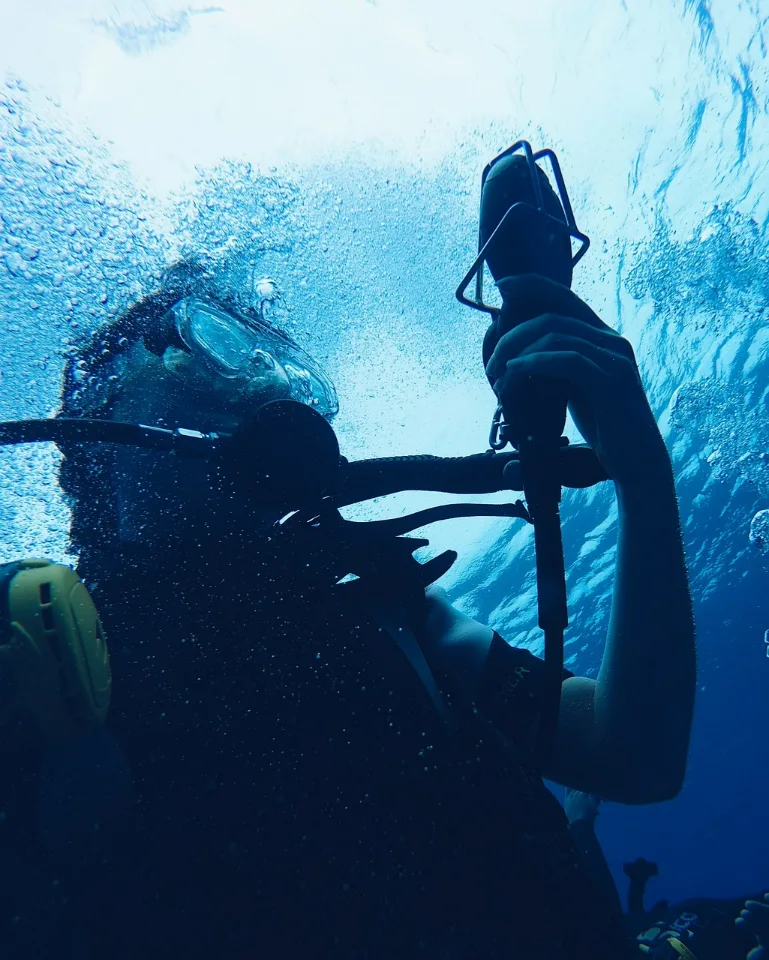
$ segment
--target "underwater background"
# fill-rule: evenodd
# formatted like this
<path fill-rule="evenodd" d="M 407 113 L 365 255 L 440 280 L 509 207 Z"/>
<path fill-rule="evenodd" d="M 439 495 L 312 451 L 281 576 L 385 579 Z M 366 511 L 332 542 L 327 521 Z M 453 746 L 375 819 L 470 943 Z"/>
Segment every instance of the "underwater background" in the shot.
<path fill-rule="evenodd" d="M 153 288 L 162 267 L 180 256 L 197 255 L 239 291 L 271 275 L 285 294 L 282 324 L 329 369 L 341 399 L 336 431 L 347 458 L 423 453 L 458 455 L 485 450 L 494 402 L 480 362 L 484 319 L 456 302 L 453 291 L 475 256 L 480 170 L 495 153 L 521 137 L 558 152 L 579 226 L 592 238 L 592 248 L 576 270 L 574 288 L 604 319 L 630 339 L 675 465 L 697 621 L 699 646 L 698 704 L 686 787 L 676 801 L 643 809 L 604 805 L 597 829 L 623 894 L 622 862 L 642 856 L 660 863 L 646 900 L 739 895 L 769 888 L 769 579 L 769 179 L 769 4 L 758 0 L 540 0 L 535 4 L 512 0 L 224 0 L 217 6 L 180 7 L 168 2 L 0 1 L 0 419 L 49 416 L 56 410 L 61 370 L 74 341 Z M 432 553 L 454 546 L 460 559 L 442 582 L 463 609 L 539 653 L 531 532 L 518 521 L 463 519 L 428 528 Z M 562 509 L 571 619 L 566 652 L 570 669 L 594 676 L 607 630 L 616 530 L 613 492 L 605 485 L 566 493 Z M 67 511 L 56 490 L 57 450 L 41 445 L 0 450 L 0 562 L 36 554 L 67 561 Z M 354 516 L 392 516 L 453 498 L 430 494 L 404 494 L 349 511 Z"/>

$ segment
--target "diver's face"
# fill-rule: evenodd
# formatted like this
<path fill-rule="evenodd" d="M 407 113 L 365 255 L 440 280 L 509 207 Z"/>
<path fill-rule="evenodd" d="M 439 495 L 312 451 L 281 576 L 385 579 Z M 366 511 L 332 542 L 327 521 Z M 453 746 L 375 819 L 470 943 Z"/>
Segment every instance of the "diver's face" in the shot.
<path fill-rule="evenodd" d="M 277 518 L 277 513 L 257 508 L 245 498 L 221 489 L 215 474 L 206 461 L 181 458 L 171 454 L 120 446 L 116 454 L 115 489 L 118 505 L 121 539 L 137 541 L 167 536 L 201 538 L 240 526 L 247 532 Z M 183 427 L 204 432 L 232 432 L 262 403 L 272 398 L 269 389 L 263 399 L 254 393 L 244 404 L 223 403 L 221 387 L 213 382 L 209 390 L 206 383 L 192 383 L 180 372 L 167 369 L 162 360 L 138 345 L 132 349 L 112 414 L 114 420 L 168 428 Z"/>

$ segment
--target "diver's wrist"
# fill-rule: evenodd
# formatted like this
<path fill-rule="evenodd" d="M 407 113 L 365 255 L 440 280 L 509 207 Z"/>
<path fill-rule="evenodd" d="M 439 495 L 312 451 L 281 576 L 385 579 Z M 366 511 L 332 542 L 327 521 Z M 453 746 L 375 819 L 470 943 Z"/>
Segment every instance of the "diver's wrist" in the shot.
<path fill-rule="evenodd" d="M 663 444 L 662 450 L 647 458 L 630 473 L 614 481 L 614 486 L 619 501 L 630 502 L 640 497 L 647 499 L 651 496 L 655 498 L 675 497 L 675 479 L 672 464 L 668 453 Z"/>

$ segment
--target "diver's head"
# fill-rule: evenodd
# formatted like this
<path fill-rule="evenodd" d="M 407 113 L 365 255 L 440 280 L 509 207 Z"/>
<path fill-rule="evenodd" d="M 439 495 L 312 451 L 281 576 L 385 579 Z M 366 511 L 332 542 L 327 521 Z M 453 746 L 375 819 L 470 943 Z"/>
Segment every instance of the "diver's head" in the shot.
<path fill-rule="evenodd" d="M 278 295 L 273 281 L 265 280 L 256 286 L 256 297 L 249 303 L 223 292 L 199 265 L 184 263 L 169 269 L 158 291 L 142 299 L 78 350 L 66 367 L 60 416 L 87 417 L 232 434 L 262 406 L 275 399 L 295 399 L 310 406 L 331 420 L 339 407 L 333 386 L 317 365 L 292 339 L 269 324 L 268 312 Z M 215 535 L 234 526 L 251 526 L 263 513 L 226 485 L 206 461 L 181 460 L 171 455 L 129 447 L 76 446 L 66 448 L 60 481 L 73 506 L 72 540 L 75 549 L 99 548 L 111 539 L 143 542 Z"/>

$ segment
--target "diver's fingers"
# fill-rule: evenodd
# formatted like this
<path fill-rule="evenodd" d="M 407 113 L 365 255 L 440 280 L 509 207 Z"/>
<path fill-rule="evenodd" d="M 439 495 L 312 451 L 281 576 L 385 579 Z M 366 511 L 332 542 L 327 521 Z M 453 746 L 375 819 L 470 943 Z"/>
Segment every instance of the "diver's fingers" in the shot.
<path fill-rule="evenodd" d="M 529 351 L 534 347 L 540 350 L 558 350 L 565 338 L 586 343 L 602 349 L 607 353 L 622 357 L 635 365 L 634 353 L 629 343 L 617 333 L 608 328 L 596 329 L 573 317 L 547 313 L 526 322 L 509 331 L 499 339 L 486 367 L 487 378 L 493 383 L 501 374 L 501 370 L 509 360 Z"/>
<path fill-rule="evenodd" d="M 741 914 L 749 916 L 754 920 L 766 925 L 769 929 L 769 894 L 765 894 L 762 901 L 749 900 L 745 902 L 745 907 Z"/>
<path fill-rule="evenodd" d="M 767 960 L 767 954 L 765 949 L 763 946 L 759 946 L 752 949 L 747 955 L 746 960 Z"/>
<path fill-rule="evenodd" d="M 526 389 L 531 377 L 545 377 L 565 380 L 577 387 L 584 396 L 595 402 L 610 398 L 610 387 L 614 378 L 613 373 L 620 373 L 618 368 L 610 374 L 605 368 L 605 358 L 590 356 L 589 353 L 605 353 L 594 347 L 590 352 L 583 350 L 567 350 L 544 353 L 538 352 L 524 355 L 508 362 L 504 374 L 494 382 L 493 389 L 502 403 L 513 406 L 520 401 L 519 392 Z"/>
<path fill-rule="evenodd" d="M 523 347 L 518 355 L 527 355 L 537 352 L 546 353 L 567 350 L 579 352 L 592 359 L 609 373 L 626 373 L 635 370 L 635 359 L 628 343 L 627 351 L 617 346 L 616 337 L 599 335 L 594 338 L 581 336 L 582 330 L 572 330 L 566 329 L 545 331 L 542 336 Z"/>
<path fill-rule="evenodd" d="M 575 317 L 598 329 L 610 329 L 590 307 L 568 288 L 540 275 L 534 274 L 527 274 L 503 279 L 499 285 L 503 298 L 503 305 L 498 324 L 498 334 L 503 334 L 513 326 L 545 313 L 558 313 Z"/>
<path fill-rule="evenodd" d="M 769 894 L 765 894 L 762 901 L 746 900 L 744 907 L 735 921 L 736 926 L 741 929 L 750 931 L 755 934 L 760 944 L 765 944 L 769 937 Z"/>
<path fill-rule="evenodd" d="M 746 901 L 744 906 L 735 921 L 739 925 L 743 925 L 748 921 L 752 921 L 754 918 L 754 908 L 763 906 L 755 901 Z"/>

